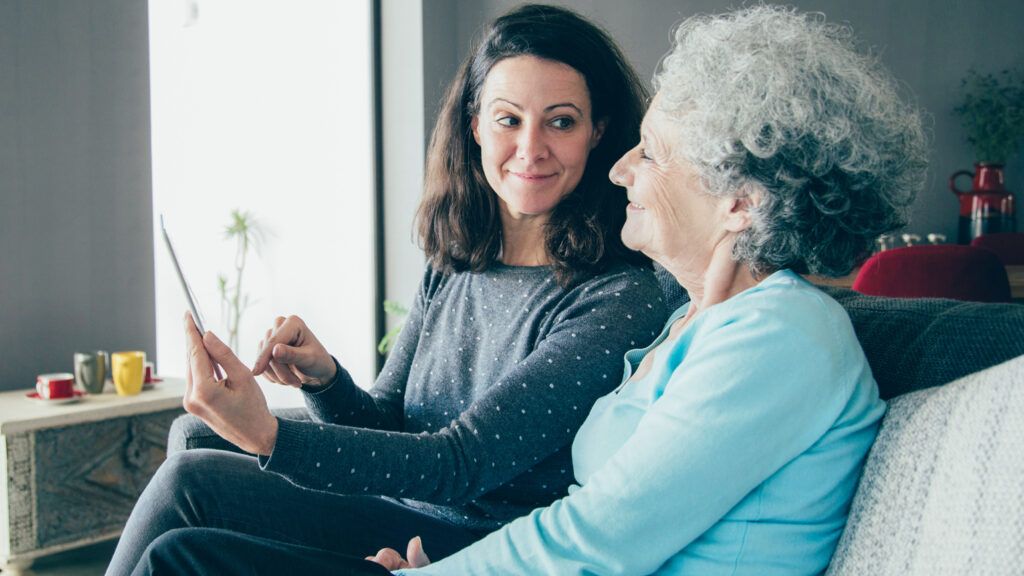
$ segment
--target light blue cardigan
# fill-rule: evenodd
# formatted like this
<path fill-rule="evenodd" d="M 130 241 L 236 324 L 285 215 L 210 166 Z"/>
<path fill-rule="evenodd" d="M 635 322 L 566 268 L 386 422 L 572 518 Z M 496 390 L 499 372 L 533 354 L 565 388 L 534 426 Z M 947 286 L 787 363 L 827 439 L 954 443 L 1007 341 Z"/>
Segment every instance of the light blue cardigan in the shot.
<path fill-rule="evenodd" d="M 657 348 L 652 369 L 640 379 L 629 380 L 643 356 L 667 338 L 669 325 L 686 312 L 688 304 L 674 313 L 660 336 L 649 348 L 627 352 L 623 386 L 598 401 L 573 442 L 574 473 L 580 487 L 573 486 L 566 497 L 518 519 L 457 554 L 422 569 L 399 572 L 410 575 L 433 574 L 659 574 L 728 575 L 818 574 L 825 569 L 842 530 L 861 469 L 885 408 L 849 320 L 843 308 L 791 271 L 780 271 L 750 289 L 697 315 L 676 339 Z"/>

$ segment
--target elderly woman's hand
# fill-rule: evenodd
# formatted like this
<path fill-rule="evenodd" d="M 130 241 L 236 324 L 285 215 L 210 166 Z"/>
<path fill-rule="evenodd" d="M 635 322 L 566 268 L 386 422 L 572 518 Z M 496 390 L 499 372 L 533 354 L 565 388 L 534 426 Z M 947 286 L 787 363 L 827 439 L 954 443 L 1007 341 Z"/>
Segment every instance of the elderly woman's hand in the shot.
<path fill-rule="evenodd" d="M 186 390 L 183 402 L 184 408 L 204 421 L 219 435 L 244 450 L 254 454 L 269 455 L 275 446 L 278 427 L 277 419 L 269 412 L 264 395 L 251 372 L 220 339 L 211 332 L 201 336 L 191 315 L 186 312 L 185 321 L 188 355 L 188 362 L 186 370 Z M 215 377 L 214 362 L 224 368 L 226 376 L 222 381 Z"/>
<path fill-rule="evenodd" d="M 396 550 L 389 548 L 383 548 L 374 556 L 369 556 L 365 559 L 375 562 L 383 566 L 389 570 L 396 570 L 406 568 L 419 568 L 430 564 L 430 561 L 423 549 L 421 538 L 418 536 L 411 539 L 408 544 L 406 555 L 408 559 L 403 558 Z"/>

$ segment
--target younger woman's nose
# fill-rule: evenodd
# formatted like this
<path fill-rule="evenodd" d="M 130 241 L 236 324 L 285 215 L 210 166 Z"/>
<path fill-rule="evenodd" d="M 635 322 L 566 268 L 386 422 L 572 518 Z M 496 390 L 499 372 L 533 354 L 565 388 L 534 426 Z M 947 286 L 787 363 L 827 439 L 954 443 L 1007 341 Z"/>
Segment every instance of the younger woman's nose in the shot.
<path fill-rule="evenodd" d="M 524 124 L 522 129 L 517 136 L 517 157 L 522 160 L 533 162 L 544 159 L 548 156 L 549 150 L 542 127 Z"/>

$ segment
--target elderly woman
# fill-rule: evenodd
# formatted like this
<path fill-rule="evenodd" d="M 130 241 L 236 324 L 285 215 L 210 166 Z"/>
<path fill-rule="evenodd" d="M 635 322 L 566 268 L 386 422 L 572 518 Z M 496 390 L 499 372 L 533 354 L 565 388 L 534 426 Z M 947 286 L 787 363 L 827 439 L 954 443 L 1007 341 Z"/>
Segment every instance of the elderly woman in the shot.
<path fill-rule="evenodd" d="M 655 78 L 658 92 L 642 125 L 640 143 L 611 170 L 611 179 L 627 189 L 630 202 L 621 238 L 665 267 L 693 299 L 673 314 L 662 333 L 649 348 L 627 352 L 623 385 L 596 403 L 572 445 L 577 484 L 565 498 L 515 521 L 459 553 L 409 574 L 816 574 L 825 570 L 844 525 L 865 457 L 884 411 L 873 377 L 844 310 L 800 275 L 844 275 L 869 253 L 874 237 L 905 224 L 905 212 L 922 180 L 925 149 L 918 114 L 898 98 L 895 83 L 873 61 L 852 49 L 849 32 L 812 16 L 774 7 L 756 7 L 722 16 L 691 18 L 677 28 L 674 47 Z"/>

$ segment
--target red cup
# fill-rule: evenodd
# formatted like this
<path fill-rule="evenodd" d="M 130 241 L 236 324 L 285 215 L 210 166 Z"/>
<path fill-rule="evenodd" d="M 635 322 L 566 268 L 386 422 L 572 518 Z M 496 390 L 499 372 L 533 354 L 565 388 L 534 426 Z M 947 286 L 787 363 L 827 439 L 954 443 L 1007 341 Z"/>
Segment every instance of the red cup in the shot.
<path fill-rule="evenodd" d="M 151 383 L 153 382 L 154 363 L 148 361 L 144 363 L 144 384 Z"/>
<path fill-rule="evenodd" d="M 36 390 L 40 397 L 44 399 L 60 399 L 73 397 L 74 393 L 74 375 L 69 373 L 52 373 L 37 376 L 36 383 Z"/>

